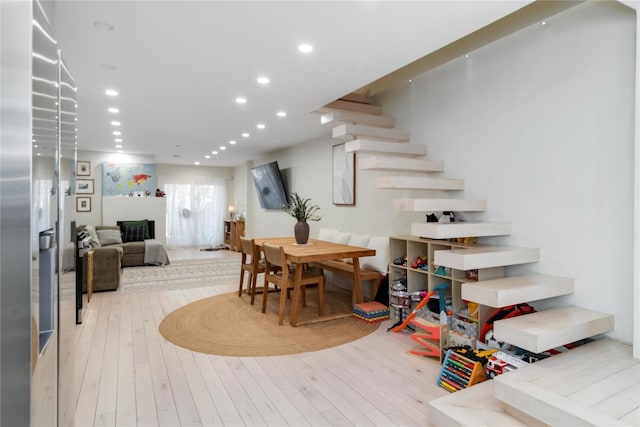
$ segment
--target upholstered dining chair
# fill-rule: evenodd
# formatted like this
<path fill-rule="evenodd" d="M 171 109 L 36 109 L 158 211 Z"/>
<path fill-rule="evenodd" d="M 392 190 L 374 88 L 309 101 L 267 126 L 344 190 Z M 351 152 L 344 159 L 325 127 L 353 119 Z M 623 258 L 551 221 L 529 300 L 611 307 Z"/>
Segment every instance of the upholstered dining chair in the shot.
<path fill-rule="evenodd" d="M 265 268 L 269 271 L 275 267 L 279 267 L 280 270 L 269 274 L 265 274 L 264 285 L 264 290 L 268 289 L 268 284 L 272 283 L 280 288 L 279 325 L 283 325 L 288 290 L 294 289 L 295 272 L 291 270 L 286 260 L 284 248 L 280 246 L 276 246 L 264 243 L 262 247 L 265 258 Z M 310 270 L 302 269 L 302 276 L 300 284 L 302 297 L 302 306 L 306 306 L 306 295 L 305 291 L 307 286 L 317 284 L 318 290 L 318 314 L 323 316 L 324 310 L 324 279 L 322 273 L 316 274 Z M 292 302 L 291 315 L 291 323 L 295 325 L 297 320 L 297 307 L 294 307 Z M 266 313 L 266 308 L 268 296 L 268 292 L 263 292 L 262 313 Z"/>
<path fill-rule="evenodd" d="M 265 263 L 260 258 L 260 254 L 254 240 L 240 236 L 241 250 L 242 255 L 241 262 L 241 268 L 239 286 L 238 297 L 242 296 L 244 281 L 245 270 L 248 274 L 247 295 L 251 295 L 251 304 L 254 304 L 256 289 L 257 276 L 261 273 L 265 273 Z"/>

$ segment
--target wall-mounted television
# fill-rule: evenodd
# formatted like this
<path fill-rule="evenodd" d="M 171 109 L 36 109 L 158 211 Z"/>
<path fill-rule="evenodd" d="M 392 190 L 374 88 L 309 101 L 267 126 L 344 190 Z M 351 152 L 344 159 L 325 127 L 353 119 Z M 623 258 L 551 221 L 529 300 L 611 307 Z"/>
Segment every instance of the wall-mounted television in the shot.
<path fill-rule="evenodd" d="M 288 205 L 288 197 L 287 192 L 277 161 L 258 166 L 251 169 L 253 180 L 261 207 L 265 209 L 282 209 Z"/>

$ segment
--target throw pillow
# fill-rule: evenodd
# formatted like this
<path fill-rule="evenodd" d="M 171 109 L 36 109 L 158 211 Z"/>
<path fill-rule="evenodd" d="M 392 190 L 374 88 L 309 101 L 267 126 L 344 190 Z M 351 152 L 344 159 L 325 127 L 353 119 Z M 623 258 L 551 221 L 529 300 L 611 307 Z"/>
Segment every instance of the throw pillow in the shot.
<path fill-rule="evenodd" d="M 101 244 L 95 228 L 93 225 L 88 224 L 86 225 L 85 225 L 84 229 L 89 235 L 91 239 L 91 247 L 95 248 L 101 246 Z"/>
<path fill-rule="evenodd" d="M 370 239 L 370 235 L 351 234 L 350 239 L 349 237 L 348 245 L 353 246 L 366 248 L 369 243 Z M 344 261 L 348 263 L 352 263 L 354 259 L 350 258 L 346 258 Z"/>
<path fill-rule="evenodd" d="M 377 271 L 384 275 L 387 275 L 388 259 L 388 247 L 389 241 L 388 237 L 382 236 L 371 236 L 369 243 L 366 247 L 376 250 L 376 256 L 365 257 L 361 259 L 361 264 L 363 268 Z"/>
<path fill-rule="evenodd" d="M 100 244 L 104 246 L 116 244 L 122 244 L 122 238 L 119 230 L 104 229 L 106 230 L 96 230 L 99 238 Z"/>
<path fill-rule="evenodd" d="M 120 224 L 122 233 L 124 234 L 125 232 L 126 227 L 130 225 L 143 225 L 144 227 L 144 239 L 151 239 L 148 225 L 148 221 L 149 220 L 145 219 L 144 220 L 128 221 L 121 221 Z"/>
<path fill-rule="evenodd" d="M 145 241 L 145 224 L 138 224 L 136 225 L 126 225 L 124 228 L 124 235 L 123 242 L 141 241 Z"/>

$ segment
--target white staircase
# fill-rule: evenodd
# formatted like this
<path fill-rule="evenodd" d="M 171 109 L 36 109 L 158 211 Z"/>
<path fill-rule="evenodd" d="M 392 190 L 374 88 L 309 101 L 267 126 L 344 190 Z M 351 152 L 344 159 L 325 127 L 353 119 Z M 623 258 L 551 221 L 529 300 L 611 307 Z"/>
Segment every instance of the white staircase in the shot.
<path fill-rule="evenodd" d="M 435 426 L 562 426 L 640 426 L 640 361 L 633 359 L 631 346 L 607 339 L 599 339 L 558 355 L 530 364 L 469 388 L 429 401 L 429 424 Z"/>
<path fill-rule="evenodd" d="M 345 151 L 363 153 L 358 158 L 360 170 L 392 172 L 393 176 L 377 176 L 376 188 L 388 190 L 433 190 L 456 191 L 464 190 L 464 180 L 452 178 L 415 176 L 444 171 L 444 163 L 426 159 L 426 144 L 410 144 L 410 135 L 393 127 L 395 122 L 382 116 L 382 110 L 366 103 L 339 100 L 322 108 L 322 123 L 337 123 L 332 136 L 345 140 Z M 562 354 L 497 377 L 495 381 L 488 381 L 430 402 L 430 423 L 434 425 L 480 426 L 485 425 L 618 425 L 614 422 L 599 422 L 605 419 L 593 414 L 593 422 L 585 422 L 584 418 L 574 416 L 575 408 L 567 405 L 560 409 L 551 409 L 550 403 L 541 399 L 535 405 L 527 403 L 539 390 L 532 394 L 519 394 L 509 387 L 517 388 L 506 379 L 537 365 L 549 364 Z M 579 307 L 569 306 L 501 320 L 494 322 L 494 335 L 497 339 L 536 353 L 611 331 L 614 326 L 614 316 Z M 497 307 L 567 295 L 574 293 L 574 283 L 572 279 L 536 274 L 526 276 L 502 278 L 463 284 L 461 294 L 463 300 L 476 302 L 484 306 Z M 435 251 L 432 262 L 436 265 L 463 271 L 479 269 L 493 269 L 539 261 L 541 251 L 537 248 L 480 245 L 470 248 Z M 411 224 L 411 236 L 440 239 L 510 235 L 511 223 L 481 223 L 477 222 L 425 223 Z M 402 198 L 393 200 L 394 209 L 401 211 L 430 213 L 439 211 L 474 212 L 486 210 L 487 202 L 483 199 L 443 198 Z"/>
<path fill-rule="evenodd" d="M 574 279 L 540 274 L 511 277 L 467 283 L 462 285 L 461 298 L 465 300 L 476 302 L 483 305 L 496 308 L 526 302 L 572 294 L 574 290 Z"/>
<path fill-rule="evenodd" d="M 511 233 L 511 223 L 485 223 L 463 222 L 444 223 L 434 222 L 426 222 L 424 223 L 415 223 L 411 224 L 411 235 L 424 237 L 434 239 L 446 239 L 473 236 L 476 237 L 497 236 L 508 235 Z"/>
<path fill-rule="evenodd" d="M 444 172 L 444 162 L 440 161 L 435 161 L 415 158 L 399 157 L 386 156 L 382 157 L 370 156 L 372 157 L 366 157 L 360 160 L 359 165 L 359 170 L 397 171 L 401 171 L 405 172 L 409 171 L 419 173 Z"/>
<path fill-rule="evenodd" d="M 506 246 L 478 246 L 473 248 L 457 249 L 446 251 L 435 251 L 433 262 L 437 265 L 465 271 L 467 270 L 487 268 L 537 262 L 539 261 L 539 249 L 535 248 L 516 247 Z"/>
<path fill-rule="evenodd" d="M 332 133 L 333 138 L 336 138 L 346 140 L 350 140 L 362 138 L 365 139 L 369 138 L 382 141 L 401 142 L 407 142 L 410 140 L 410 136 L 407 132 L 394 128 L 385 128 L 362 125 L 357 125 L 349 123 L 346 123 L 333 128 Z"/>

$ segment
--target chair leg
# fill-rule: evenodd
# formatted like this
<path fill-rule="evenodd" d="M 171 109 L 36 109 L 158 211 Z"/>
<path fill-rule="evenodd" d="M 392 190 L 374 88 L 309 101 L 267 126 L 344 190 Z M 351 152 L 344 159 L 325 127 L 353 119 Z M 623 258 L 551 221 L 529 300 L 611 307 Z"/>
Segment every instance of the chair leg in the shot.
<path fill-rule="evenodd" d="M 324 282 L 323 277 L 320 277 L 318 284 L 318 297 L 319 311 L 319 315 L 323 315 L 324 313 Z"/>
<path fill-rule="evenodd" d="M 265 313 L 266 311 L 267 300 L 268 296 L 268 292 L 263 292 L 262 309 L 262 313 Z M 267 276 L 265 275 L 263 287 L 263 289 L 267 289 L 268 287 L 268 285 Z"/>
<path fill-rule="evenodd" d="M 243 288 L 244 276 L 245 271 L 244 268 L 241 267 L 241 271 L 239 283 L 239 287 L 238 296 L 241 297 Z"/>
<path fill-rule="evenodd" d="M 251 273 L 250 287 L 251 295 L 251 305 L 254 305 L 256 290 L 257 278 L 258 274 L 257 272 L 255 273 Z"/>
<path fill-rule="evenodd" d="M 284 320 L 285 309 L 286 303 L 286 292 L 281 291 L 280 299 L 279 314 L 279 325 L 282 325 Z M 268 292 L 264 292 L 265 295 L 268 295 Z"/>

